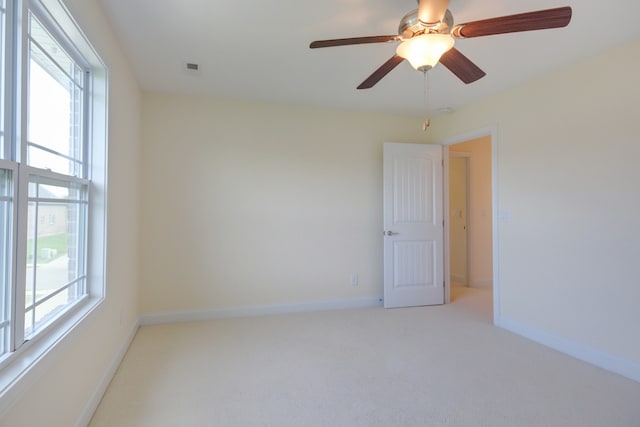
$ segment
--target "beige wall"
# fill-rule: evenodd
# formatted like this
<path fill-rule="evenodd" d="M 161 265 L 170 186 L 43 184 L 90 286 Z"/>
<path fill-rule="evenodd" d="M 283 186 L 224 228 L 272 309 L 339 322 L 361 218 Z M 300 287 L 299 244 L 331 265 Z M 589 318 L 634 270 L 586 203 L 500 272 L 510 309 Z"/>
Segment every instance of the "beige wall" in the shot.
<path fill-rule="evenodd" d="M 73 426 L 85 411 L 99 384 L 133 329 L 139 315 L 138 295 L 139 281 L 139 224 L 140 94 L 137 84 L 101 11 L 95 0 L 67 0 L 66 3 L 76 20 L 109 68 L 110 77 L 109 108 L 109 144 L 107 286 L 106 300 L 84 323 L 68 336 L 48 355 L 39 364 L 47 369 L 39 375 L 30 375 L 24 381 L 34 381 L 26 393 L 0 420 L 0 425 L 16 427 L 49 426 Z"/>
<path fill-rule="evenodd" d="M 640 169 L 637 164 L 640 154 L 640 126 L 637 103 L 640 98 L 640 86 L 637 82 L 637 70 L 640 65 L 640 42 L 635 42 L 609 51 L 586 61 L 434 121 L 432 136 L 440 141 L 492 125 L 497 127 L 498 155 L 498 210 L 511 215 L 510 221 L 498 222 L 499 248 L 500 313 L 502 318 L 630 362 L 637 367 L 640 362 L 640 311 L 640 285 L 637 268 L 637 257 L 640 252 L 640 229 L 638 225 Z"/>
<path fill-rule="evenodd" d="M 285 106 L 255 104 L 203 98 L 145 93 L 144 97 L 143 132 L 143 215 L 143 313 L 153 313 L 244 306 L 377 297 L 382 294 L 382 145 L 385 141 L 418 142 L 425 140 L 420 119 Z M 351 273 L 359 274 L 359 286 L 350 285 Z"/>
<path fill-rule="evenodd" d="M 468 281 L 470 286 L 479 287 L 491 286 L 493 282 L 492 229 L 492 159 L 491 136 L 486 136 L 450 146 L 450 151 L 470 153 L 469 188 L 469 228 L 468 237 L 469 259 Z"/>

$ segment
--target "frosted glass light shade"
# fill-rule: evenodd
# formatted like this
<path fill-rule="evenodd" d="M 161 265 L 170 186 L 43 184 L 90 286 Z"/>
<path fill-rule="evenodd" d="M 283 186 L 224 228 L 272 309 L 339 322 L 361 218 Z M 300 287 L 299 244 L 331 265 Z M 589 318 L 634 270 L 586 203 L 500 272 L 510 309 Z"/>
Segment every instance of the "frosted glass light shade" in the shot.
<path fill-rule="evenodd" d="M 438 62 L 443 54 L 452 48 L 455 42 L 452 36 L 448 34 L 435 34 L 424 34 L 404 41 L 397 47 L 396 51 L 397 55 L 407 59 L 416 70 L 426 71 L 434 67 Z"/>

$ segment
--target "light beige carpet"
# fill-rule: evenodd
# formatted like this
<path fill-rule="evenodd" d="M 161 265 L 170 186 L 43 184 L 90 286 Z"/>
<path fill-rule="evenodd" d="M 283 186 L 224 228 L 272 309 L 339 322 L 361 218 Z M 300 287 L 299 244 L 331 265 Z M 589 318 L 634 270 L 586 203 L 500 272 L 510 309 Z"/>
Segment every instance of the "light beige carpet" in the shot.
<path fill-rule="evenodd" d="M 457 289 L 451 305 L 392 310 L 367 309 L 324 312 L 156 326 L 141 328 L 94 416 L 91 426 L 476 426 L 640 426 L 640 384 L 576 360 L 492 326 L 491 321 L 491 295 L 489 291 Z"/>

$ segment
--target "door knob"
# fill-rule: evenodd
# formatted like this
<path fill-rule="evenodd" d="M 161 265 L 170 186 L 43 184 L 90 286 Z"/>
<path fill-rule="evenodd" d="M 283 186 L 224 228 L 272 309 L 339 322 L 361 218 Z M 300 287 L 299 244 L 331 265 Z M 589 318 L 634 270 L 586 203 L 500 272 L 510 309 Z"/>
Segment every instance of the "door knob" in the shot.
<path fill-rule="evenodd" d="M 389 236 L 400 234 L 395 232 L 389 231 L 385 231 L 387 232 L 383 232 L 384 235 Z"/>

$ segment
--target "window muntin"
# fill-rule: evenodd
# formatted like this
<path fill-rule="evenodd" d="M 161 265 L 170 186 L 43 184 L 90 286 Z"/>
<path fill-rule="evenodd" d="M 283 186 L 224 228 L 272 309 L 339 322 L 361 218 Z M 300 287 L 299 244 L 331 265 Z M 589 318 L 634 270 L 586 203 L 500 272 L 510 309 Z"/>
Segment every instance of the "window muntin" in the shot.
<path fill-rule="evenodd" d="M 36 167 L 74 176 L 84 177 L 83 159 L 84 149 L 83 139 L 85 77 L 86 71 L 77 63 L 45 28 L 31 12 L 29 18 L 29 32 L 28 55 L 29 55 L 27 117 L 27 164 Z"/>
<path fill-rule="evenodd" d="M 24 329 L 26 338 L 37 332 L 59 314 L 87 294 L 86 279 L 86 251 L 88 192 L 88 183 L 50 178 L 34 174 L 29 176 L 29 185 L 26 256 L 25 317 Z M 50 221 L 54 216 L 56 221 Z"/>

